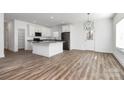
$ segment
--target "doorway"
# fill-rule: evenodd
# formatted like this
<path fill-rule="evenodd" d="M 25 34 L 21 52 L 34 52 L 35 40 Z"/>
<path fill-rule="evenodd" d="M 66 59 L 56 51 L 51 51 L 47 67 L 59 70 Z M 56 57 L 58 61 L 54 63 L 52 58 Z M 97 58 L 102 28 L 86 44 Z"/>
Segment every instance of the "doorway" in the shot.
<path fill-rule="evenodd" d="M 18 29 L 18 49 L 20 50 L 21 49 L 25 49 L 25 29 Z"/>

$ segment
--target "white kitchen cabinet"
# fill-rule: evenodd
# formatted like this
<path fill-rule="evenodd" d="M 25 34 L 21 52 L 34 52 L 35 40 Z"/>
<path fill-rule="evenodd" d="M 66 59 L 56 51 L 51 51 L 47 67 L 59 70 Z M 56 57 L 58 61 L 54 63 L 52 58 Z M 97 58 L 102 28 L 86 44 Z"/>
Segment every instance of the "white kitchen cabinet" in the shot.
<path fill-rule="evenodd" d="M 70 32 L 70 25 L 63 25 L 62 28 L 62 32 Z"/>
<path fill-rule="evenodd" d="M 42 27 L 40 26 L 35 26 L 35 32 L 42 32 Z"/>
<path fill-rule="evenodd" d="M 32 49 L 33 49 L 32 53 L 35 54 L 47 57 L 51 57 L 55 55 L 63 52 L 63 42 L 52 42 L 48 41 L 50 42 L 45 42 L 35 43 L 37 42 L 33 43 L 32 44 Z"/>
<path fill-rule="evenodd" d="M 35 31 L 33 32 L 38 32 L 38 28 L 39 27 L 35 26 Z"/>
<path fill-rule="evenodd" d="M 45 36 L 48 37 L 52 36 L 51 35 L 51 32 L 49 28 L 46 28 L 45 32 Z"/>
<path fill-rule="evenodd" d="M 51 32 L 50 29 L 46 27 L 42 27 L 42 36 L 45 37 L 50 37 L 51 36 Z"/>
<path fill-rule="evenodd" d="M 29 26 L 28 24 L 29 31 L 28 29 L 29 35 L 30 37 L 34 37 L 35 36 L 35 32 L 41 32 L 43 37 L 50 37 L 51 35 L 51 33 L 50 28 L 44 27 L 45 26 L 34 25 L 30 24 Z"/>
<path fill-rule="evenodd" d="M 33 25 L 28 25 L 28 35 L 32 37 L 35 36 L 35 26 Z"/>
<path fill-rule="evenodd" d="M 43 37 L 45 37 L 45 27 L 42 27 L 42 28 L 41 32 Z"/>

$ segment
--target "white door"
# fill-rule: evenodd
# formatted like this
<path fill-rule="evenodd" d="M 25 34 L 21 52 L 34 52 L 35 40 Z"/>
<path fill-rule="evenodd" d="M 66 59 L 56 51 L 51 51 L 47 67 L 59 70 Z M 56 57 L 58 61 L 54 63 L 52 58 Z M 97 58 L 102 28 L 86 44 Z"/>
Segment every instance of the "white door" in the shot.
<path fill-rule="evenodd" d="M 18 29 L 18 49 L 24 49 L 25 47 L 25 29 Z"/>

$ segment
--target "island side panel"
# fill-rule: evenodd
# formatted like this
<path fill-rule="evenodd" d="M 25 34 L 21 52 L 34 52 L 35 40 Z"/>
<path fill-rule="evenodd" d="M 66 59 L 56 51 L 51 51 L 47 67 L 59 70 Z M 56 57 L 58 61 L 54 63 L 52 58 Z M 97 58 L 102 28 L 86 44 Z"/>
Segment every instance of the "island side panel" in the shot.
<path fill-rule="evenodd" d="M 41 55 L 42 56 L 49 57 L 49 44 L 33 44 L 33 54 Z"/>
<path fill-rule="evenodd" d="M 55 43 L 50 43 L 49 48 L 49 55 L 50 57 L 63 52 L 63 42 L 57 42 Z"/>

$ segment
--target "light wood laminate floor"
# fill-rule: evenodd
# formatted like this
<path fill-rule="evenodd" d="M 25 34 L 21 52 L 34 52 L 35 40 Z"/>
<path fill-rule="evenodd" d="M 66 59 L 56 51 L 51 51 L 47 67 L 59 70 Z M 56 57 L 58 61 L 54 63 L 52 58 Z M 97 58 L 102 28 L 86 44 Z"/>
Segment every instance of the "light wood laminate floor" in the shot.
<path fill-rule="evenodd" d="M 112 54 L 103 53 L 99 53 L 90 51 L 70 50 L 72 51 L 64 51 L 64 53 L 59 54 L 50 58 L 47 58 L 45 57 L 32 54 L 31 51 L 21 51 L 17 53 L 6 51 L 6 58 L 4 58 L 0 59 L 0 79 L 3 80 L 123 80 L 124 78 L 124 72 L 123 68 L 113 56 Z"/>

